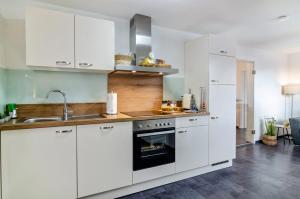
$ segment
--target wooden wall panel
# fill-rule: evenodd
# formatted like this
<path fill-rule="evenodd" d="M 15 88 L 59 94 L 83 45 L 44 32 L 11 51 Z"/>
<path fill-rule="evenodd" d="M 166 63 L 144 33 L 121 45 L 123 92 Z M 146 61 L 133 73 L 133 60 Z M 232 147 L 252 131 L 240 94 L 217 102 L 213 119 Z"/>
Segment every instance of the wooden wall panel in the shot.
<path fill-rule="evenodd" d="M 151 110 L 160 110 L 162 102 L 163 96 L 163 77 L 159 75 L 154 76 L 135 74 L 130 74 L 110 73 L 108 79 L 108 91 L 115 91 L 118 95 L 118 112 L 140 111 Z"/>
<path fill-rule="evenodd" d="M 64 115 L 63 114 L 63 104 L 17 104 L 17 108 L 18 118 L 39 117 L 60 116 Z M 106 103 L 68 103 L 69 110 L 73 111 L 72 115 L 82 115 L 97 114 L 101 114 L 106 112 Z"/>

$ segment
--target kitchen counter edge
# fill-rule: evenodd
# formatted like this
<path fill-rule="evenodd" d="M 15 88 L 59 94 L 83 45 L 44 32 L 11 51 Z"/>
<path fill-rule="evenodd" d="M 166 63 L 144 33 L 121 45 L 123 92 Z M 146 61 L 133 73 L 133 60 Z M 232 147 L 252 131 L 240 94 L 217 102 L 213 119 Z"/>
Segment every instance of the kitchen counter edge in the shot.
<path fill-rule="evenodd" d="M 133 117 L 128 116 L 124 114 L 119 113 L 118 115 L 109 115 L 103 114 L 104 118 L 86 119 L 76 120 L 58 121 L 29 123 L 16 123 L 16 120 L 12 120 L 3 124 L 0 124 L 0 131 L 18 130 L 23 129 L 45 128 L 53 127 L 70 126 L 85 125 L 110 123 L 123 122 L 142 120 L 162 119 L 167 118 L 187 117 L 200 116 L 207 116 L 210 114 L 206 112 L 201 112 L 199 113 L 178 113 L 162 115 L 153 116 Z"/>

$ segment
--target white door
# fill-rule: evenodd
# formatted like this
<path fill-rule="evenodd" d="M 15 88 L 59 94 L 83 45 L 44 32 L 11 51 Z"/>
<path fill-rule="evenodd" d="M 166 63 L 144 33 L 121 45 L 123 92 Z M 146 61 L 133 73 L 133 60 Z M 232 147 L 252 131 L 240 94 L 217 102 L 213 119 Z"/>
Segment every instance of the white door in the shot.
<path fill-rule="evenodd" d="M 33 7 L 29 7 L 26 11 L 26 64 L 32 66 L 60 67 L 74 68 L 74 15 L 72 14 L 38 8 Z"/>
<path fill-rule="evenodd" d="M 182 128 L 176 129 L 176 172 L 181 172 L 197 168 L 208 165 L 208 126 L 193 126 L 195 127 Z"/>
<path fill-rule="evenodd" d="M 209 55 L 209 80 L 210 84 L 220 84 L 235 85 L 236 83 L 236 60 L 234 57 L 230 57 L 217 55 Z"/>
<path fill-rule="evenodd" d="M 75 199 L 77 191 L 76 186 L 76 127 L 57 127 L 53 128 L 47 128 L 7 131 L 1 132 L 1 153 L 2 175 L 2 195 L 3 199 Z"/>
<path fill-rule="evenodd" d="M 113 70 L 114 68 L 115 39 L 114 24 L 112 21 L 103 20 L 89 17 L 81 16 L 75 16 L 75 41 L 76 67 L 79 68 L 91 69 L 102 70 Z"/>
<path fill-rule="evenodd" d="M 132 146 L 133 138 L 132 122 L 124 122 L 122 123 L 115 123 L 99 125 L 93 125 L 77 126 L 77 131 L 78 175 L 78 197 L 82 197 L 118 188 L 132 184 L 133 162 L 132 164 L 133 158 Z"/>
<path fill-rule="evenodd" d="M 210 164 L 213 164 L 228 160 L 235 158 L 236 146 L 236 91 L 236 86 L 232 85 L 210 85 L 210 97 L 209 101 L 210 107 L 210 113 L 209 136 L 209 159 Z"/>

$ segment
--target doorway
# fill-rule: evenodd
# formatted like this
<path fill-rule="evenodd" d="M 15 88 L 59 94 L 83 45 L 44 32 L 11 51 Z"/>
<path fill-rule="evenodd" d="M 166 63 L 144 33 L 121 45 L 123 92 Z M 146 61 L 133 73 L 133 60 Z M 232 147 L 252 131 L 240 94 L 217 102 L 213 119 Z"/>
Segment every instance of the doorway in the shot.
<path fill-rule="evenodd" d="M 254 62 L 250 61 L 242 60 L 237 60 L 237 88 L 236 111 L 236 146 L 242 146 L 247 144 L 254 143 L 254 77 L 255 73 L 254 66 Z"/>

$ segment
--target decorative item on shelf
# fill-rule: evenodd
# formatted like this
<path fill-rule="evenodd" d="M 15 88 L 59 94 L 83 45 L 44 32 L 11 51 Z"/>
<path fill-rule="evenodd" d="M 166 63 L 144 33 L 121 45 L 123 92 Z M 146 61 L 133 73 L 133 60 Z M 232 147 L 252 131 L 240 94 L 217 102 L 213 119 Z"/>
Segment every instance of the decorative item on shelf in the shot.
<path fill-rule="evenodd" d="M 129 54 L 130 55 L 124 55 L 119 54 L 115 55 L 115 64 L 118 66 L 127 66 L 132 64 L 133 56 Z"/>
<path fill-rule="evenodd" d="M 207 108 L 206 93 L 206 89 L 205 87 L 201 87 L 200 90 L 200 112 L 207 112 Z"/>
<path fill-rule="evenodd" d="M 116 115 L 117 113 L 117 93 L 114 93 L 113 91 L 109 93 L 108 92 L 107 99 L 107 104 L 106 111 L 108 115 Z"/>
<path fill-rule="evenodd" d="M 274 146 L 277 145 L 276 128 L 276 120 L 273 118 L 266 118 L 264 122 L 265 122 L 265 134 L 263 136 L 263 140 L 262 138 L 263 143 L 270 146 Z"/>
<path fill-rule="evenodd" d="M 156 63 L 155 67 L 166 68 L 171 68 L 171 65 L 170 64 L 166 64 L 165 60 L 161 59 L 156 59 Z"/>
<path fill-rule="evenodd" d="M 155 65 L 155 61 L 154 56 L 151 51 L 148 56 L 142 60 L 140 61 L 138 65 L 140 66 L 149 67 L 154 67 Z"/>

